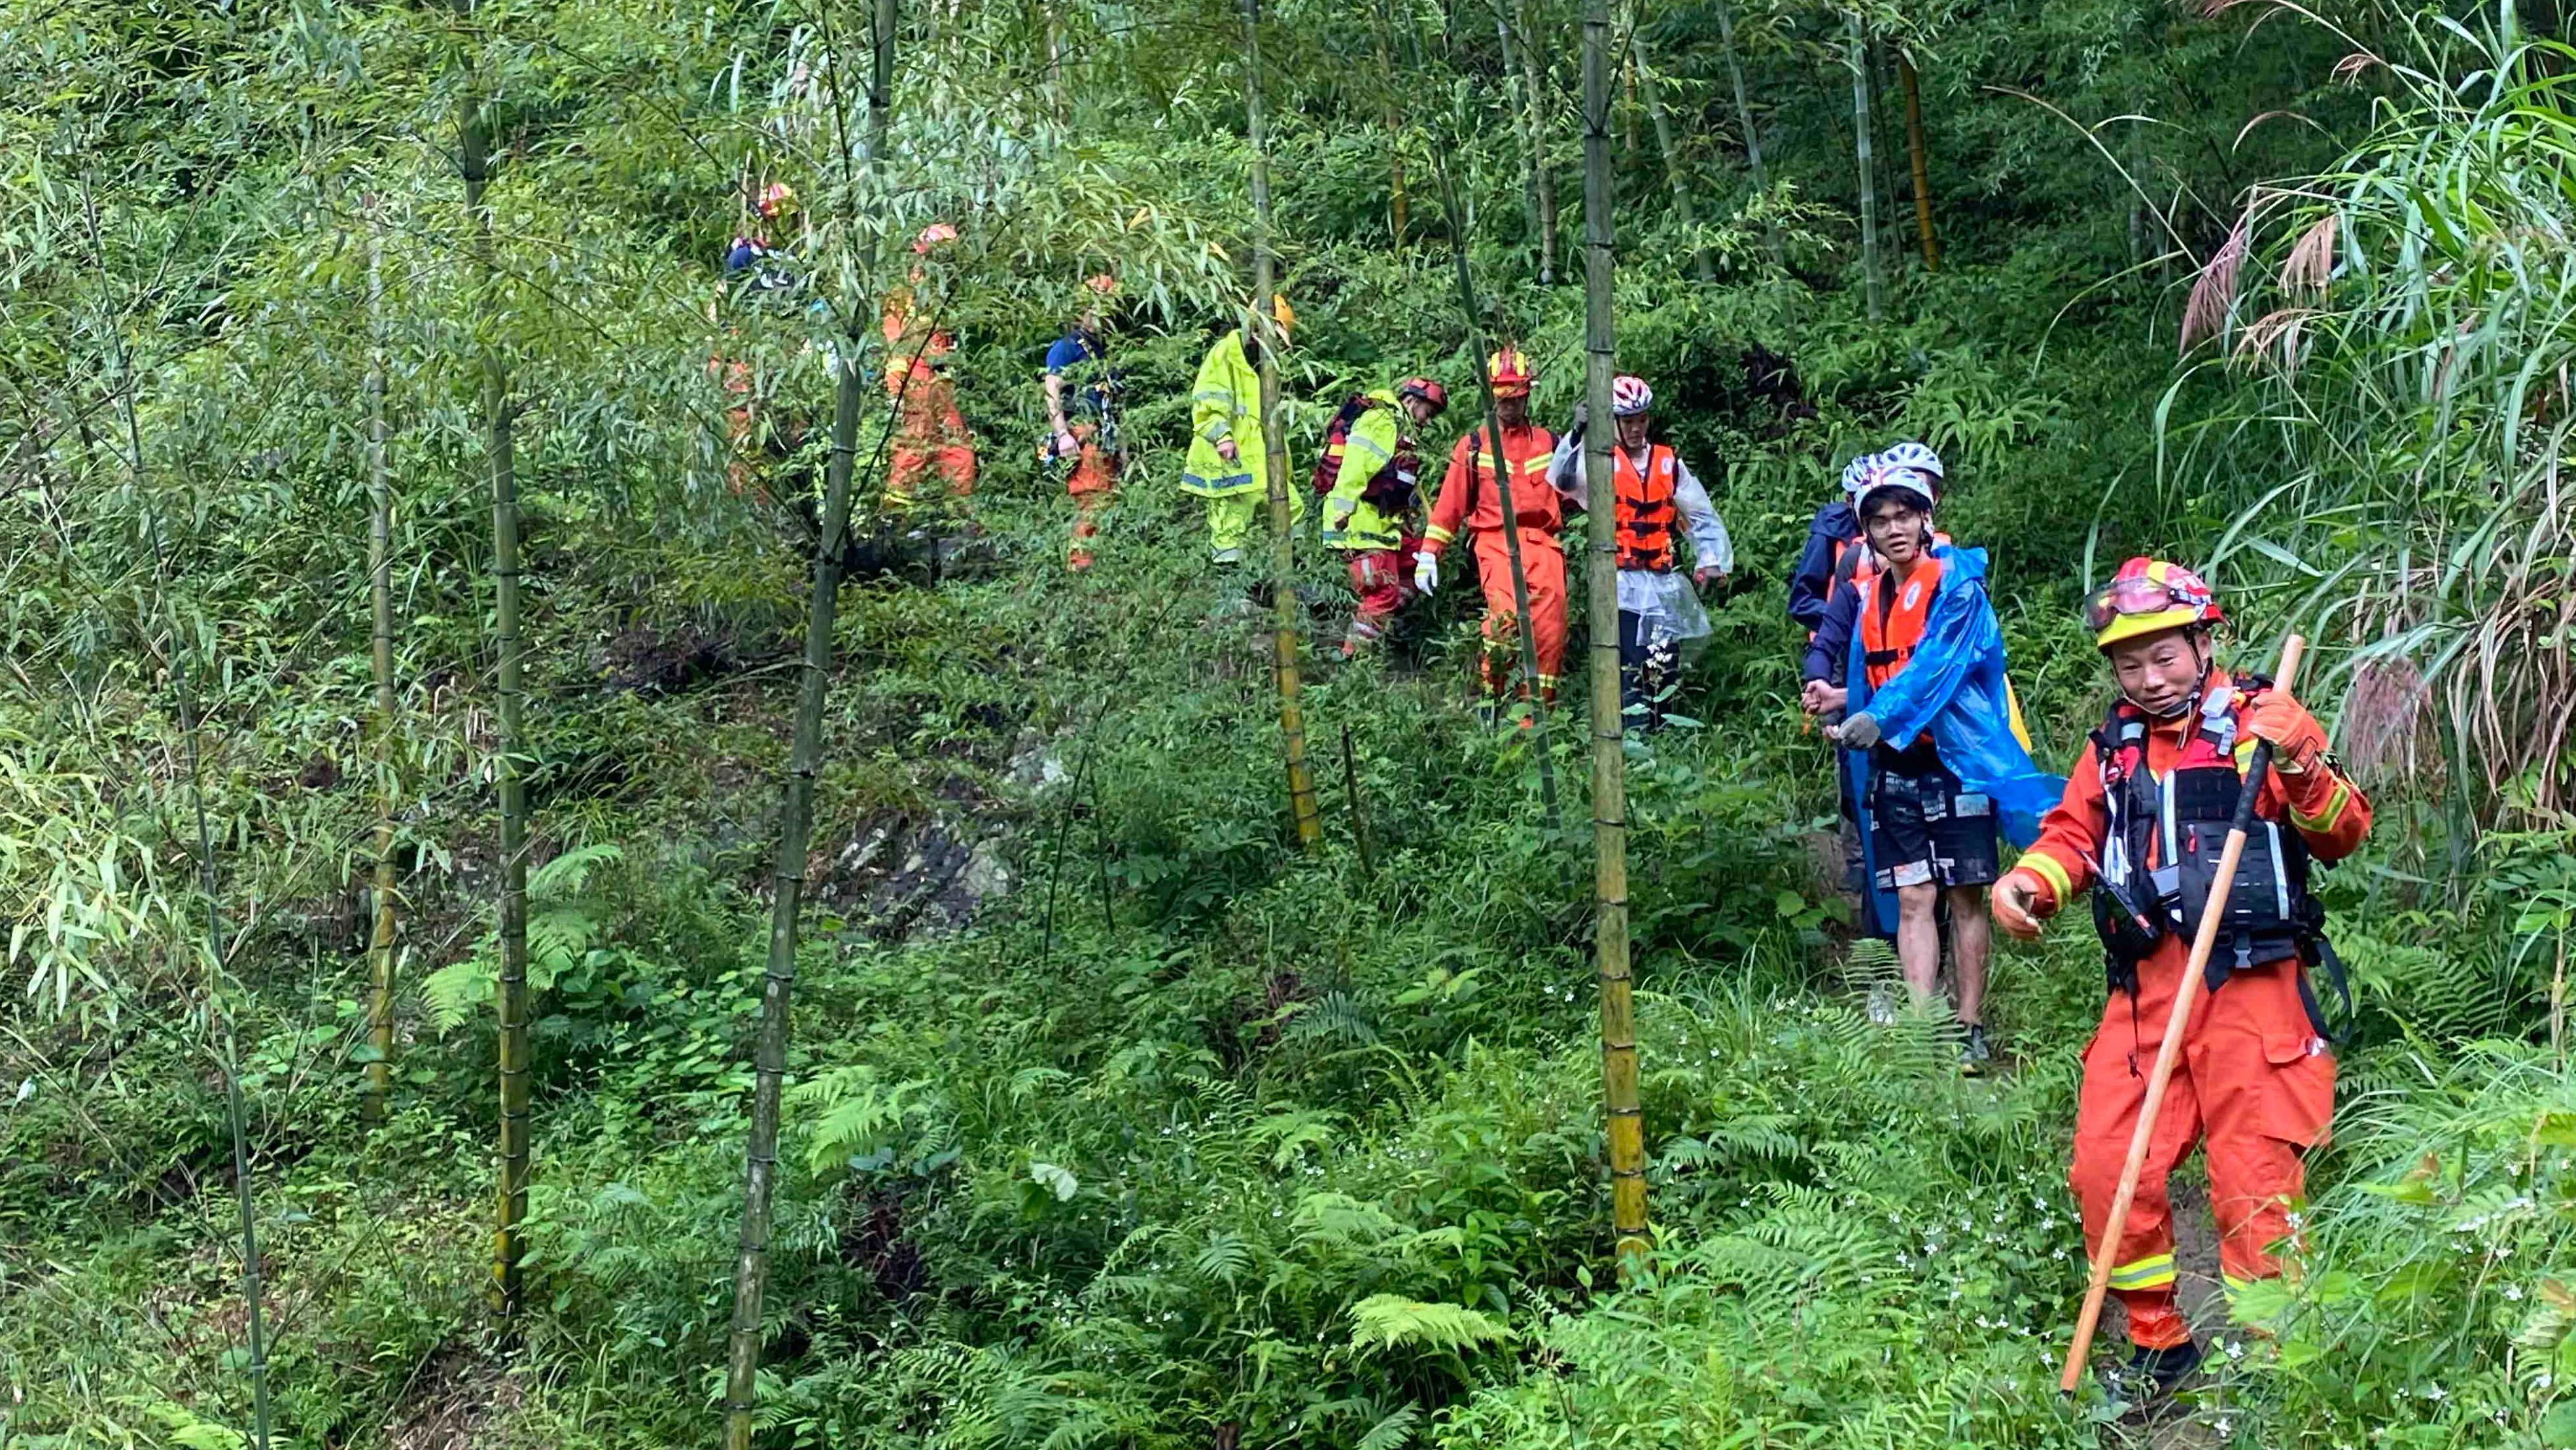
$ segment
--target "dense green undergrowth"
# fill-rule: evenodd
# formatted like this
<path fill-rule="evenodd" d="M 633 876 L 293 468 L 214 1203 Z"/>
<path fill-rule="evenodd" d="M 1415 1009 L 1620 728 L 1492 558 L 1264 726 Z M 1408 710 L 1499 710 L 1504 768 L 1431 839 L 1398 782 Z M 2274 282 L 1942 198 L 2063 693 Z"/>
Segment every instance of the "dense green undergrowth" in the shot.
<path fill-rule="evenodd" d="M 1654 30 L 1704 211 L 1695 231 L 1650 206 L 1654 162 L 1625 147 L 1618 310 L 1621 364 L 1651 376 L 1661 425 L 1717 492 L 1742 561 L 1674 705 L 1679 720 L 1629 751 L 1629 838 L 1656 1254 L 1623 1280 L 1607 1232 L 1577 695 L 1556 721 L 1563 828 L 1544 820 L 1529 733 L 1475 723 L 1465 706 L 1473 591 L 1419 605 L 1378 657 L 1331 658 L 1349 601 L 1336 562 L 1301 544 L 1309 736 L 1328 807 L 1320 850 L 1290 849 L 1266 648 L 1172 487 L 1203 328 L 1230 287 L 1237 168 L 1223 25 L 1084 28 L 1086 127 L 1049 119 L 992 13 L 932 16 L 898 110 L 905 225 L 967 204 L 955 368 L 982 440 L 984 532 L 935 580 L 911 565 L 850 584 L 809 863 L 760 1403 L 763 1447 L 2072 1446 L 2150 1441 L 2053 1388 L 2083 1250 L 2062 1180 L 2078 1055 L 2101 1009 L 2099 961 L 2077 925 L 2005 952 L 1992 1005 L 2010 1071 L 1964 1081 L 1940 1023 L 1872 1024 L 1885 968 L 1851 949 L 1819 835 L 1831 828 L 1826 752 L 1796 710 L 1784 577 L 1844 458 L 1899 435 L 1931 440 L 1953 464 L 1944 522 L 1995 555 L 1996 594 L 2042 755 L 2068 758 L 2104 702 L 2073 604 L 2132 551 L 2216 560 L 2246 662 L 2287 627 L 2329 625 L 2329 690 L 2468 640 L 2507 661 L 2564 603 L 2540 564 L 2491 561 L 2494 518 L 2555 475 L 2547 269 L 2564 191 L 2528 184 L 2569 110 L 2544 64 L 2484 91 L 2467 29 L 2374 14 L 2329 38 L 2118 7 L 1995 7 L 1875 18 L 1921 47 L 1948 260 L 1899 270 L 1874 320 L 1854 276 L 1839 17 L 1746 6 L 1744 53 L 1776 134 L 1769 194 L 1738 177 L 1715 10 L 1677 6 Z M 0 103 L 39 160 L 11 189 L 0 867 L 26 992 L 0 1011 L 0 1445 L 240 1447 L 250 1432 L 241 1255 L 222 1073 L 208 1045 L 236 1031 L 280 1444 L 660 1447 L 713 1442 L 796 631 L 828 380 L 811 343 L 868 285 L 847 238 L 823 249 L 860 279 L 825 278 L 810 309 L 701 318 L 734 168 L 805 153 L 811 32 L 711 10 L 704 22 L 614 5 L 507 17 L 545 43 L 512 54 L 510 162 L 498 180 L 528 500 L 538 990 L 530 1305 L 506 1342 L 486 1307 L 493 1103 L 493 701 L 472 365 L 453 271 L 453 180 L 397 166 L 455 79 L 397 15 L 9 14 L 54 78 Z M 2405 712 L 2372 736 L 2382 827 L 2365 858 L 2331 874 L 2358 1014 L 2346 1025 L 2341 1113 L 2314 1166 L 2298 1274 L 2215 1320 L 2212 1383 L 2153 1444 L 2576 1445 L 2576 1092 L 2558 1052 L 2574 885 L 2550 756 L 2488 756 Z M 1288 363 L 1300 466 L 1352 385 L 1431 370 L 1466 397 L 1463 329 L 1419 190 L 1412 233 L 1388 235 L 1383 100 L 1326 25 L 1283 26 L 1282 224 L 1303 326 Z M 2316 174 L 2327 140 L 2234 114 L 2298 105 L 2319 125 L 2387 128 L 2348 169 L 2398 247 L 2387 334 L 2339 331 L 2332 377 L 2432 380 L 2427 397 L 2304 413 L 2316 374 L 2191 367 L 2169 352 L 2192 274 L 2140 238 L 2169 224 L 2183 261 L 2217 254 L 2240 166 Z M 1113 259 L 1136 281 L 1116 339 L 1140 456 L 1105 520 L 1100 566 L 1061 569 L 1068 505 L 1028 461 L 1038 352 L 1086 272 Z M 1533 281 L 1510 126 L 1457 128 L 1474 263 L 1561 420 L 1577 392 L 1580 299 Z M 378 765 L 369 712 L 361 429 L 365 338 L 384 327 L 398 398 L 397 661 L 403 722 L 391 768 Z M 364 1124 L 360 911 L 380 770 L 392 775 L 403 885 L 402 1033 L 388 1121 Z M 194 928 L 187 784 L 170 665 L 193 662 L 228 970 L 206 975 L 172 938 Z M 711 347 L 770 367 L 795 427 L 756 479 L 727 479 Z M 2177 202 L 2106 205 L 2103 159 L 2012 81 L 2091 119 L 2172 111 L 2132 143 Z M 2476 312 L 2511 273 L 2514 326 L 2425 365 L 2410 299 Z M 2486 190 L 2442 222 L 2374 156 L 2463 157 Z M 374 318 L 349 193 L 384 186 L 394 278 Z M 2362 95 L 2324 80 L 2345 43 L 2422 65 Z M 1471 121 L 1482 28 L 1440 61 Z M 2365 549 L 2362 608 L 2334 592 L 2350 574 L 2295 553 Z M 2452 424 L 2442 379 L 2483 388 L 2475 426 Z"/>
<path fill-rule="evenodd" d="M 1147 488 L 1121 506 L 1103 573 L 1052 578 L 1053 500 L 1011 483 L 992 489 L 998 570 L 936 591 L 856 589 L 821 856 L 837 858 L 891 821 L 942 819 L 1000 841 L 1013 885 L 963 934 L 885 941 L 865 898 L 823 906 L 804 957 L 764 1416 L 777 1443 L 1199 1442 L 1216 1425 L 1261 1442 L 1570 1444 L 1620 1432 L 1667 1444 L 2075 1444 L 2103 1434 L 2050 1383 L 2081 1268 L 2061 1172 L 2074 1065 L 2100 989 L 2081 942 L 2004 958 L 1996 992 L 2016 1071 L 1964 1082 L 1931 1024 L 1872 1027 L 1859 1009 L 1868 971 L 1837 968 L 1809 849 L 1821 762 L 1781 711 L 1786 671 L 1756 664 L 1696 676 L 1691 719 L 1632 753 L 1645 1080 L 1660 1254 L 1651 1276 L 1620 1288 L 1608 1258 L 1579 842 L 1540 823 L 1524 733 L 1483 731 L 1458 710 L 1463 644 L 1434 623 L 1414 643 L 1424 661 L 1329 668 L 1307 696 L 1337 811 L 1317 857 L 1283 854 L 1274 731 L 1254 639 L 1209 624 L 1185 520 Z M 497 1358 L 480 1308 L 490 1035 L 470 952 L 424 983 L 394 1121 L 370 1138 L 352 1114 L 351 979 L 327 950 L 265 980 L 251 1058 L 281 1423 L 303 1443 L 336 1443 L 468 1401 L 477 1443 L 672 1444 L 703 1432 L 729 1297 L 759 923 L 759 831 L 725 846 L 706 821 L 760 818 L 775 766 L 775 686 L 722 684 L 655 700 L 603 698 L 590 730 L 730 741 L 592 799 L 535 885 L 543 998 L 533 1309 L 517 1356 Z M 2213 1434 L 2454 1445 L 2536 1434 L 2554 1403 L 2571 1089 L 2532 1049 L 2430 1054 L 2405 1028 L 2406 951 L 2353 940 L 2370 1002 L 2339 1141 L 2320 1167 L 2309 1273 L 2199 1413 Z M 11 1233 L 44 1249 L 9 1273 L 11 1432 L 43 1445 L 237 1434 L 241 1379 L 218 1100 L 175 1029 L 133 1016 L 62 1037 L 9 1119 Z M 1347 725 L 1372 849 L 1362 870 L 1335 755 Z M 1724 633 L 1776 642 L 1764 588 L 1719 611 Z M 1140 619 L 1134 595 L 1179 605 Z"/>

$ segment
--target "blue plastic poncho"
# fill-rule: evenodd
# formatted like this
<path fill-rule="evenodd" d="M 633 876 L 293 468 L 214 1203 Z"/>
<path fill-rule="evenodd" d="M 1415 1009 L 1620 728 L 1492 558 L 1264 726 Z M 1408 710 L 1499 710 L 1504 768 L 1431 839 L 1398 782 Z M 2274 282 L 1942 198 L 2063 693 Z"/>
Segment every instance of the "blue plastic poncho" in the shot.
<path fill-rule="evenodd" d="M 1927 730 L 1944 765 L 1968 791 L 1989 796 L 2005 834 L 2016 846 L 2027 847 L 2038 835 L 2040 818 L 2062 798 L 2065 778 L 2042 772 L 2031 757 L 2006 676 L 2006 658 L 2000 627 L 1985 591 L 1986 551 L 1938 544 L 1932 554 L 1945 564 L 1922 638 L 1902 670 L 1874 693 L 1867 682 L 1860 629 L 1854 629 L 1846 664 L 1847 716 L 1867 712 L 1877 721 L 1884 744 L 1900 750 Z M 1859 810 L 1865 864 L 1879 930 L 1892 934 L 1897 919 L 1894 892 L 1878 890 L 1868 808 L 1869 752 L 1846 751 L 1841 754 Z"/>

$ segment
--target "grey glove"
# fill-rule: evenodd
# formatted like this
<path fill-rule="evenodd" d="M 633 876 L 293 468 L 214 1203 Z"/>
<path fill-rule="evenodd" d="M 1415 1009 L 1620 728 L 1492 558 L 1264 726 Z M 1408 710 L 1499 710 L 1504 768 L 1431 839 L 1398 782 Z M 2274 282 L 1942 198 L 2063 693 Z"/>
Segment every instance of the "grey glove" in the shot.
<path fill-rule="evenodd" d="M 1865 712 L 1852 715 L 1840 726 L 1837 738 L 1846 749 L 1868 750 L 1880 743 L 1882 737 L 1878 723 L 1872 715 Z"/>

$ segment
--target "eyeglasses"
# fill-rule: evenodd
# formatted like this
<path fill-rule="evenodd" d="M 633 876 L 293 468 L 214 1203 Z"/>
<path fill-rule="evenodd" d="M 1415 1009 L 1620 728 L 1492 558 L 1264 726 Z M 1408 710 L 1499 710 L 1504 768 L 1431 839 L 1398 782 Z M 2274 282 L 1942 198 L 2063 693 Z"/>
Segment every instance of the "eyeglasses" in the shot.
<path fill-rule="evenodd" d="M 2155 613 L 2175 608 L 2204 609 L 2210 601 L 2205 594 L 2145 577 L 2132 577 L 2116 580 L 2096 590 L 2086 601 L 2085 618 L 2088 627 L 2099 631 L 2119 617 Z"/>

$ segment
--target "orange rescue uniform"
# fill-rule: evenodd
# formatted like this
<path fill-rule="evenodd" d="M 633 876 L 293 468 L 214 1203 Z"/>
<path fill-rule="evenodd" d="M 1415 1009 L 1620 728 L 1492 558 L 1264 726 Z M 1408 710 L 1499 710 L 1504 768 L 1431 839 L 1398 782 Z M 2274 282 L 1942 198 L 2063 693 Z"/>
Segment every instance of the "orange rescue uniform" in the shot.
<path fill-rule="evenodd" d="M 2288 1208 L 2303 1195 L 2303 1151 L 2324 1141 L 2331 1116 L 2336 1063 L 2309 1016 L 2298 959 L 2287 957 L 2236 971 L 2196 1005 L 2113 1261 L 2111 1285 L 2126 1307 L 2132 1341 L 2151 1350 L 2184 1345 L 2191 1334 L 2176 1306 L 2174 1244 L 2166 1177 L 2196 1143 L 2203 1145 L 2224 1279 L 2231 1290 L 2281 1272 L 2270 1246 L 2291 1236 Z M 2136 996 L 2114 991 L 2084 1057 L 2070 1183 L 2079 1198 L 2087 1249 L 2098 1245 L 2143 1102 L 2147 1078 L 2187 965 L 2189 932 L 2169 930 L 2139 967 Z M 2044 883 L 2037 914 L 2052 914 L 2090 884 L 2111 822 L 2097 745 L 2089 743 L 2071 771 L 2061 803 L 2045 816 L 2039 840 L 2016 864 Z M 2258 817 L 2294 827 L 2317 861 L 2342 859 L 2360 846 L 2372 822 L 2364 795 L 2321 754 L 2302 775 L 2270 774 L 2257 807 Z M 2146 767 L 2159 781 L 2174 768 L 2200 726 L 2196 713 L 2149 725 Z M 2239 700 L 2236 763 L 2241 772 L 2256 743 L 2240 725 L 2248 705 Z M 2205 690 L 2232 689 L 2225 674 L 2213 671 Z"/>
<path fill-rule="evenodd" d="M 1464 528 L 1471 536 L 1486 607 L 1481 675 L 1487 694 L 1500 694 L 1513 669 L 1511 659 L 1517 649 L 1518 616 L 1495 470 L 1486 430 L 1480 427 L 1457 440 L 1429 520 L 1422 549 L 1437 558 Z M 1561 675 L 1568 629 L 1565 563 L 1559 537 L 1563 522 L 1561 498 L 1546 476 L 1556 441 L 1546 428 L 1531 425 L 1518 429 L 1504 428 L 1502 454 L 1508 465 L 1542 698 L 1553 700 Z"/>
<path fill-rule="evenodd" d="M 954 384 L 942 365 L 954 342 L 946 331 L 924 331 L 915 314 L 910 287 L 891 293 L 881 326 L 891 354 L 883 381 L 895 415 L 884 501 L 889 510 L 902 514 L 922 503 L 928 476 L 935 469 L 952 499 L 963 501 L 972 495 L 977 463 L 972 438 L 956 405 Z"/>

